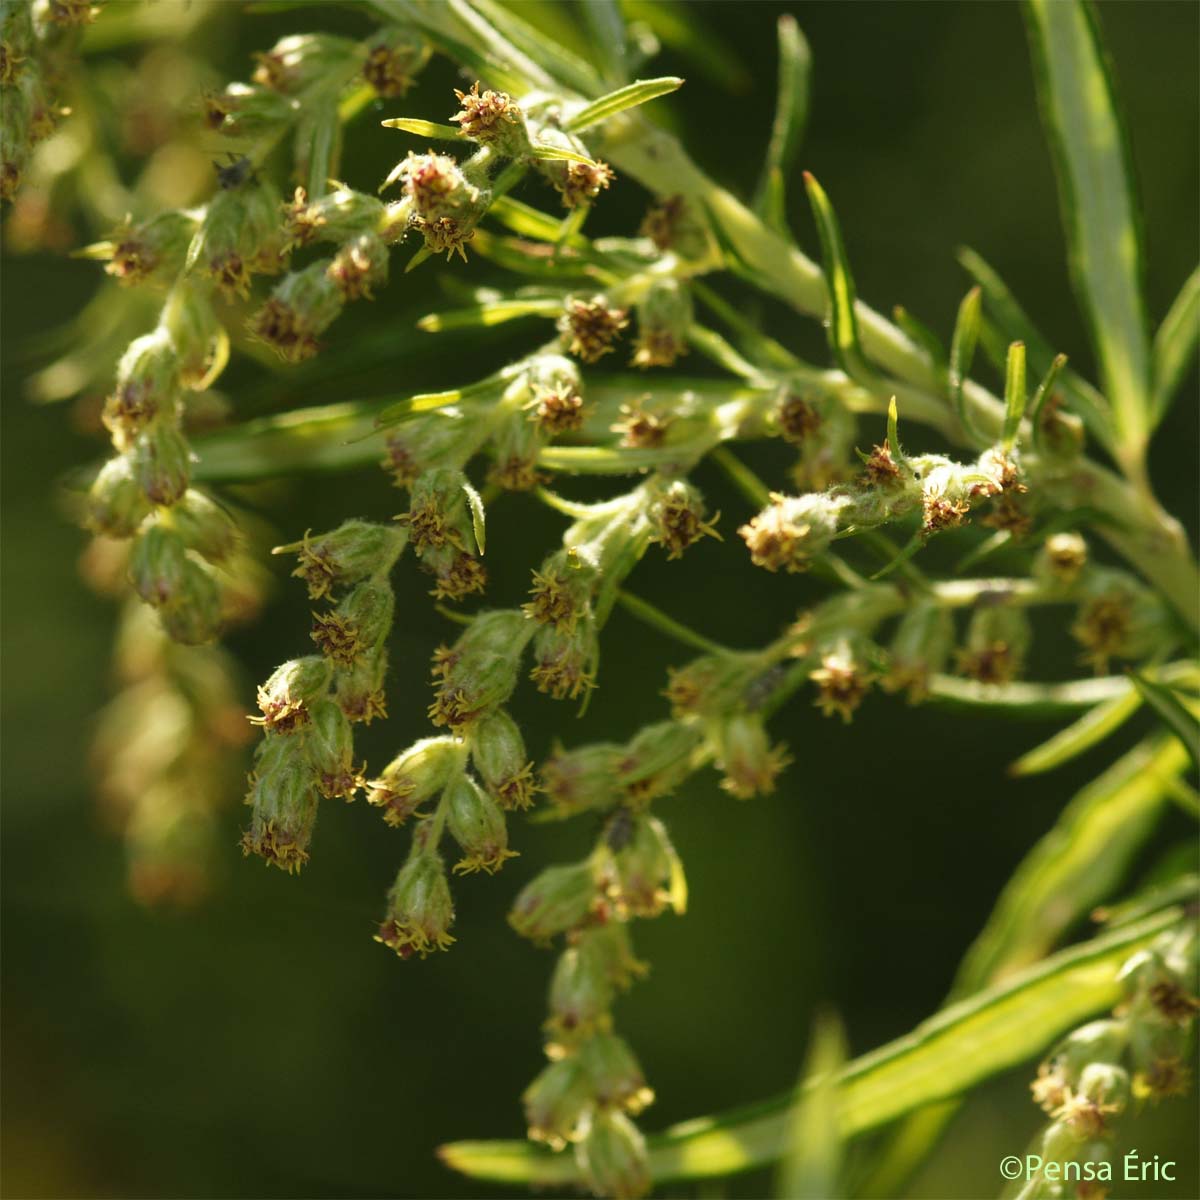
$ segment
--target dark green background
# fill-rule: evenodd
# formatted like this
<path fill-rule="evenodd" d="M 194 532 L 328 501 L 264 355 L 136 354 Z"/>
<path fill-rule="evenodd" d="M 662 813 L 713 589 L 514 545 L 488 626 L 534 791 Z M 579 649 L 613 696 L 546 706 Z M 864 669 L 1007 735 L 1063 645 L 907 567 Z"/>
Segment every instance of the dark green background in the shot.
<path fill-rule="evenodd" d="M 362 804 L 324 809 L 309 868 L 294 880 L 238 854 L 239 796 L 222 812 L 216 894 L 196 912 L 147 912 L 125 897 L 123 847 L 100 826 L 89 790 L 84 748 L 107 691 L 113 612 L 79 584 L 74 561 L 85 540 L 60 514 L 54 480 L 98 449 L 71 429 L 65 410 L 25 404 L 19 355 L 27 340 L 77 311 L 100 277 L 95 266 L 39 255 L 3 260 L 4 780 L 4 1195 L 9 1196 L 469 1196 L 489 1194 L 440 1168 L 432 1148 L 449 1138 L 521 1134 L 518 1093 L 541 1064 L 538 1032 L 551 956 L 520 941 L 502 921 L 514 891 L 544 863 L 580 854 L 595 833 L 587 822 L 513 829 L 521 856 L 499 876 L 457 883 L 459 941 L 450 954 L 401 964 L 369 937 L 407 840 Z M 836 1008 L 857 1054 L 906 1031 L 935 1008 L 1006 877 L 1076 788 L 1104 764 L 1104 750 L 1054 776 L 1013 784 L 1002 768 L 1047 729 L 956 717 L 873 697 L 850 728 L 823 719 L 801 694 L 774 721 L 797 759 L 774 797 L 734 803 L 708 771 L 660 806 L 690 872 L 691 910 L 635 928 L 653 975 L 620 1003 L 617 1016 L 659 1093 L 646 1128 L 775 1093 L 795 1080 L 815 1008 Z M 692 77 L 667 106 L 701 163 L 731 188 L 751 188 L 771 117 L 775 17 L 794 11 L 815 53 L 813 111 L 801 165 L 816 172 L 839 210 L 861 293 L 880 309 L 900 302 L 944 333 L 966 284 L 952 251 L 967 241 L 997 266 L 1053 341 L 1086 371 L 1090 356 L 1065 271 L 1051 166 L 1038 127 L 1020 17 L 1015 4 L 709 4 L 692 9 L 748 68 L 752 87 L 730 96 L 669 52 L 656 66 Z M 1157 320 L 1197 258 L 1197 7 L 1191 3 L 1101 5 L 1127 109 L 1145 207 L 1149 306 Z M 815 581 L 751 571 L 732 531 L 748 514 L 745 504 L 707 469 L 699 474 L 727 534 L 669 565 L 651 553 L 632 581 L 637 591 L 731 644 L 760 645 L 821 590 Z M 527 688 L 513 705 L 539 755 L 551 742 L 624 737 L 661 715 L 664 668 L 688 657 L 618 612 L 605 631 L 601 684 L 585 722 Z M 971 1102 L 909 1194 L 924 1199 L 997 1194 L 999 1158 L 1022 1150 L 1039 1122 L 1021 1071 L 993 1082 Z M 452 631 L 435 613 L 409 561 L 402 563 L 389 722 L 363 740 L 374 766 L 425 731 L 427 653 Z M 526 327 L 502 339 L 429 341 L 420 354 L 284 396 L 287 406 L 471 380 L 542 332 Z M 400 498 L 371 470 L 262 496 L 282 541 L 355 514 L 387 519 Z M 366 28 L 348 7 L 244 17 L 229 3 L 195 38 L 223 75 L 245 78 L 248 53 L 301 28 Z M 560 535 L 561 520 L 518 496 L 496 504 L 488 525 L 494 603 L 516 602 L 532 566 Z M 1180 1160 L 1179 1181 L 1117 1194 L 1184 1197 L 1198 1194 L 1194 1099 L 1121 1124 L 1121 1145 Z M 246 669 L 244 692 L 308 643 L 305 598 L 286 583 L 259 626 L 232 639 Z M 1191 522 L 1195 514 L 1195 377 L 1155 444 L 1155 470 L 1164 499 Z M 428 266 L 342 319 L 330 333 L 330 355 L 350 345 L 357 327 L 398 331 L 438 301 L 438 267 Z M 352 134 L 345 176 L 368 191 L 387 171 L 401 144 L 367 117 Z M 381 111 L 445 119 L 453 71 L 439 63 L 405 104 Z M 618 182 L 599 211 L 597 227 L 630 230 L 644 202 L 635 185 Z M 817 355 L 817 324 L 771 311 L 775 334 Z M 245 412 L 265 375 L 243 364 L 221 383 Z M 1035 669 L 1052 676 L 1071 667 L 1052 627 L 1035 654 Z M 774 447 L 752 460 L 772 482 L 782 482 L 786 458 Z M 797 182 L 791 212 L 803 245 L 816 245 Z M 727 1195 L 764 1195 L 765 1175 L 731 1181 Z M 1157 848 L 1191 833 L 1171 816 Z"/>

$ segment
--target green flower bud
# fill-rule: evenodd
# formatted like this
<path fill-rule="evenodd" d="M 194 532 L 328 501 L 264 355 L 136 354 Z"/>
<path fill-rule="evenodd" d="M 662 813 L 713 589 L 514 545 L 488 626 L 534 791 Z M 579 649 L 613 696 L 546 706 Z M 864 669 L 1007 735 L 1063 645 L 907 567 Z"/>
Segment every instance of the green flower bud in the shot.
<path fill-rule="evenodd" d="M 104 423 L 111 433 L 118 448 L 125 449 L 153 422 L 161 416 L 169 418 L 174 415 L 179 388 L 179 357 L 167 331 L 161 328 L 133 341 L 123 355 L 118 366 L 115 391 L 106 400 L 103 415 Z"/>
<path fill-rule="evenodd" d="M 603 294 L 589 298 L 573 297 L 566 299 L 564 313 L 557 323 L 557 328 L 567 341 L 568 351 L 586 363 L 594 363 L 614 349 L 614 343 L 629 324 L 627 310 L 610 306 Z M 565 394 L 574 394 L 579 390 L 578 386 L 566 390 Z M 564 394 L 558 388 L 549 388 L 550 394 Z"/>
<path fill-rule="evenodd" d="M 451 736 L 422 739 L 406 749 L 386 766 L 380 776 L 366 783 L 368 803 L 382 808 L 385 821 L 392 826 L 400 826 L 424 804 L 440 795 L 454 772 L 462 769 L 463 744 Z"/>
<path fill-rule="evenodd" d="M 798 497 L 772 496 L 772 503 L 737 531 L 747 544 L 754 564 L 773 572 L 782 568 L 791 573 L 807 570 L 814 558 L 826 550 L 839 528 L 841 513 L 854 503 L 849 497 L 813 493 Z"/>
<path fill-rule="evenodd" d="M 458 550 L 474 554 L 479 551 L 475 531 L 476 516 L 469 502 L 470 486 L 464 474 L 455 468 L 442 467 L 429 470 L 416 480 L 412 487 L 409 513 L 400 519 L 408 525 L 414 549 L 420 557 L 430 548 L 439 548 L 448 544 Z"/>
<path fill-rule="evenodd" d="M 1082 453 L 1086 438 L 1084 424 L 1078 415 L 1065 410 L 1062 393 L 1053 392 L 1041 408 L 1038 425 L 1039 443 L 1039 452 L 1049 459 L 1062 463 L 1074 460 Z"/>
<path fill-rule="evenodd" d="M 491 441 L 495 462 L 488 477 L 488 481 L 508 491 L 529 491 L 548 477 L 537 470 L 538 455 L 546 439 L 540 426 L 528 420 L 523 410 L 513 413 L 499 425 Z"/>
<path fill-rule="evenodd" d="M 721 787 L 740 800 L 774 792 L 776 778 L 791 761 L 785 746 L 779 745 L 771 746 L 763 718 L 754 712 L 735 715 L 718 724 L 710 733 L 719 767 L 724 772 Z"/>
<path fill-rule="evenodd" d="M 256 853 L 267 862 L 291 873 L 298 871 L 308 859 L 307 851 L 315 821 L 318 800 L 310 768 L 299 741 L 269 734 L 257 751 L 247 802 L 253 809 L 251 822 L 242 839 L 244 854 Z"/>
<path fill-rule="evenodd" d="M 399 873 L 388 897 L 387 913 L 374 939 L 394 950 L 403 959 L 417 953 L 424 957 L 434 950 L 446 950 L 455 940 L 448 931 L 454 920 L 453 902 L 443 863 L 439 855 L 430 848 L 416 849 Z"/>
<path fill-rule="evenodd" d="M 394 611 L 394 593 L 388 584 L 368 580 L 358 584 L 346 595 L 333 612 L 315 615 L 312 638 L 328 658 L 341 665 L 350 666 L 369 655 L 381 645 L 390 630 Z"/>
<path fill-rule="evenodd" d="M 434 723 L 458 730 L 474 723 L 504 704 L 515 688 L 524 647 L 532 631 L 520 612 L 515 610 L 498 610 L 478 615 L 452 649 L 441 649 L 435 657 L 434 675 L 440 677 L 437 694 L 428 712 Z"/>
<path fill-rule="evenodd" d="M 340 667 L 337 672 L 335 684 L 335 697 L 342 710 L 350 721 L 368 724 L 374 719 L 386 716 L 386 698 L 383 686 L 388 664 L 388 659 L 386 642 L 381 642 L 378 646 L 364 654 L 348 667 Z"/>
<path fill-rule="evenodd" d="M 610 742 L 584 746 L 570 751 L 558 749 L 543 764 L 541 772 L 542 787 L 558 814 L 566 816 L 590 809 L 610 807 L 622 794 L 617 778 L 617 768 L 625 752 L 622 746 Z"/>
<path fill-rule="evenodd" d="M 610 921 L 602 925 L 592 926 L 573 935 L 575 945 L 584 948 L 601 964 L 605 975 L 615 988 L 622 989 L 646 973 L 647 967 L 634 956 L 627 922 Z"/>
<path fill-rule="evenodd" d="M 343 70 L 356 55 L 357 48 L 354 42 L 348 39 L 327 34 L 301 34 L 282 37 L 269 52 L 255 54 L 258 65 L 252 77 L 255 83 L 284 94 L 293 95 L 323 80 L 331 74 Z"/>
<path fill-rule="evenodd" d="M 309 201 L 303 188 L 297 188 L 292 202 L 286 207 L 285 216 L 289 242 L 295 245 L 305 245 L 315 240 L 343 243 L 365 233 L 378 233 L 386 220 L 386 206 L 377 198 L 340 185 L 336 190 Z"/>
<path fill-rule="evenodd" d="M 221 593 L 217 582 L 206 565 L 192 558 L 185 558 L 179 588 L 171 601 L 158 611 L 162 625 L 172 639 L 186 645 L 200 645 L 214 640 L 220 629 L 222 617 Z"/>
<path fill-rule="evenodd" d="M 221 370 L 228 352 L 228 340 L 223 326 L 218 319 L 209 296 L 197 287 L 181 287 L 173 292 L 164 310 L 163 325 L 168 332 L 177 356 L 180 382 L 187 388 L 204 389 Z"/>
<path fill-rule="evenodd" d="M 288 274 L 276 287 L 267 301 L 252 317 L 248 326 L 250 333 L 271 347 L 286 361 L 297 362 L 314 356 L 319 348 L 318 337 L 339 315 L 344 304 L 344 297 L 330 271 L 333 259 L 324 259 L 313 263 L 301 271 Z"/>
<path fill-rule="evenodd" d="M 258 179 L 242 181 L 242 175 L 231 170 L 227 181 L 209 202 L 203 223 L 189 252 L 189 261 L 195 261 L 226 295 L 248 296 L 251 273 L 274 273 L 281 268 L 283 243 L 279 217 L 280 197 L 272 186 Z"/>
<path fill-rule="evenodd" d="M 330 700 L 318 700 L 310 710 L 311 722 L 305 734 L 307 754 L 316 776 L 316 783 L 321 795 L 328 799 L 339 797 L 352 800 L 355 792 L 362 784 L 362 779 L 353 762 L 354 746 L 350 723 L 336 703 Z"/>
<path fill-rule="evenodd" d="M 88 525 L 97 532 L 118 538 L 130 537 L 152 509 L 135 474 L 130 456 L 123 455 L 110 460 L 101 468 L 89 492 L 87 506 Z"/>
<path fill-rule="evenodd" d="M 1082 590 L 1085 598 L 1071 627 L 1071 633 L 1084 650 L 1083 659 L 1099 673 L 1107 670 L 1111 658 L 1134 660 L 1145 658 L 1170 647 L 1175 639 L 1175 623 L 1160 600 L 1130 577 L 1119 571 L 1093 570 L 1089 575 Z"/>
<path fill-rule="evenodd" d="M 114 233 L 107 244 L 110 257 L 104 271 L 123 284 L 138 284 L 148 280 L 174 278 L 182 267 L 190 243 L 199 224 L 194 215 L 176 210 L 168 210 L 138 224 L 127 222 Z"/>
<path fill-rule="evenodd" d="M 587 862 L 551 867 L 544 870 L 519 893 L 509 916 L 509 922 L 518 933 L 535 941 L 544 941 L 555 935 L 578 927 L 586 923 L 597 903 L 599 892 L 592 865 Z"/>
<path fill-rule="evenodd" d="M 1035 578 L 1044 585 L 1062 588 L 1067 588 L 1076 583 L 1088 562 L 1088 549 L 1086 541 L 1077 533 L 1069 532 L 1052 535 L 1046 539 L 1034 563 L 1033 572 Z"/>
<path fill-rule="evenodd" d="M 610 1197 L 614 1200 L 635 1200 L 649 1192 L 652 1182 L 649 1172 L 647 1150 L 642 1136 L 633 1122 L 620 1112 L 595 1111 L 576 1147 L 576 1157 L 587 1182 L 597 1196 Z"/>
<path fill-rule="evenodd" d="M 811 672 L 809 679 L 818 686 L 817 705 L 826 716 L 837 714 L 848 724 L 870 688 L 874 676 L 864 664 L 863 647 L 855 644 L 858 639 L 840 638 L 823 654 L 820 667 Z"/>
<path fill-rule="evenodd" d="M 917 703 L 926 697 L 931 676 L 942 671 L 945 667 L 954 643 L 954 623 L 948 610 L 934 603 L 917 602 L 910 605 L 899 622 L 890 647 L 888 671 L 883 680 L 883 687 L 889 691 L 906 691 L 910 702 Z"/>
<path fill-rule="evenodd" d="M 309 722 L 312 706 L 326 693 L 332 674 L 331 665 L 323 657 L 310 656 L 284 662 L 258 691 L 257 701 L 263 716 L 253 721 L 277 733 L 289 733 Z"/>
<path fill-rule="evenodd" d="M 531 145 L 524 114 L 519 105 L 507 93 L 485 90 L 481 95 L 477 81 L 467 93 L 455 88 L 455 93 L 460 103 L 460 109 L 449 121 L 459 124 L 461 136 L 481 144 L 493 146 L 498 155 L 508 158 L 519 158 L 531 152 Z"/>
<path fill-rule="evenodd" d="M 609 1011 L 613 1002 L 614 985 L 609 973 L 606 955 L 603 948 L 585 932 L 576 945 L 568 947 L 559 958 L 551 980 L 549 996 L 550 1016 L 546 1026 L 555 1036 L 570 1040 L 585 1038 L 598 1031 L 607 1031 L 610 1021 Z"/>
<path fill-rule="evenodd" d="M 139 596 L 147 603 L 160 607 L 173 601 L 178 595 L 182 585 L 186 558 L 186 544 L 178 533 L 155 522 L 139 533 L 134 542 L 129 565 L 130 579 Z"/>
<path fill-rule="evenodd" d="M 530 590 L 531 600 L 522 606 L 522 610 L 531 620 L 564 633 L 572 632 L 580 620 L 590 614 L 590 600 L 599 577 L 595 567 L 582 561 L 578 556 L 564 550 L 550 555 L 545 561 L 541 569 L 533 571 L 533 585 Z"/>
<path fill-rule="evenodd" d="M 550 626 L 539 630 L 534 640 L 535 665 L 529 676 L 540 691 L 559 699 L 575 698 L 593 686 L 599 657 L 599 645 L 595 622 L 590 615 L 567 633 Z"/>
<path fill-rule="evenodd" d="M 580 1049 L 580 1055 L 587 1069 L 593 1094 L 598 1104 L 604 1109 L 617 1108 L 636 1114 L 653 1102 L 654 1096 L 632 1051 L 623 1039 L 610 1033 L 600 1033 L 585 1042 Z"/>
<path fill-rule="evenodd" d="M 450 779 L 445 796 L 448 828 L 465 855 L 454 867 L 455 873 L 467 873 L 482 870 L 491 874 L 500 868 L 505 860 L 517 855 L 507 848 L 507 830 L 503 811 L 472 778 L 464 773 Z"/>
<path fill-rule="evenodd" d="M 644 803 L 658 796 L 669 794 L 690 773 L 692 756 L 704 738 L 699 728 L 671 720 L 654 724 L 643 729 L 628 744 L 618 764 L 618 783 L 634 802 Z"/>
<path fill-rule="evenodd" d="M 449 408 L 435 411 L 405 423 L 387 439 L 388 456 L 381 465 L 391 474 L 397 486 L 409 489 L 426 472 L 438 467 L 460 468 L 473 456 L 489 434 L 487 422 L 467 418 L 459 409 Z"/>
<path fill-rule="evenodd" d="M 504 809 L 527 809 L 532 805 L 535 788 L 532 777 L 532 765 L 527 759 L 523 740 L 519 728 L 509 715 L 500 708 L 480 720 L 472 731 L 471 742 L 472 761 L 491 794 Z"/>
<path fill-rule="evenodd" d="M 552 1149 L 561 1150 L 567 1143 L 577 1139 L 592 1103 L 588 1075 L 577 1055 L 553 1062 L 543 1069 L 527 1088 L 522 1096 L 530 1140 L 547 1143 Z"/>
<path fill-rule="evenodd" d="M 301 542 L 276 547 L 272 553 L 297 553 L 298 565 L 291 575 L 305 580 L 311 600 L 326 597 L 349 584 L 357 583 L 376 573 L 386 570 L 399 556 L 408 540 L 406 532 L 393 527 L 361 520 L 349 520 L 334 530 L 313 538 L 306 534 Z"/>
<path fill-rule="evenodd" d="M 220 563 L 226 560 L 238 546 L 239 537 L 237 525 L 228 511 L 204 493 L 194 489 L 188 489 L 178 504 L 171 508 L 169 515 L 169 527 L 179 535 L 187 546 L 212 563 Z"/>
<path fill-rule="evenodd" d="M 239 138 L 254 138 L 273 131 L 293 118 L 295 103 L 277 92 L 262 86 L 235 82 L 230 84 L 220 93 L 204 96 L 204 122 L 210 130 Z"/>
<path fill-rule="evenodd" d="M 608 827 L 607 838 L 613 857 L 608 894 L 619 912 L 638 917 L 656 917 L 669 905 L 679 914 L 686 908 L 686 886 L 681 862 L 662 823 L 655 817 L 628 818 L 627 810 L 619 810 Z M 625 820 L 630 820 L 631 828 L 625 829 Z"/>
<path fill-rule="evenodd" d="M 390 98 L 404 95 L 413 84 L 430 57 L 431 49 L 425 41 L 411 31 L 384 29 L 368 41 L 367 57 L 363 69 L 363 77 L 381 97 Z"/>
<path fill-rule="evenodd" d="M 677 280 L 657 280 L 637 307 L 638 336 L 632 364 L 642 368 L 657 366 L 668 367 L 673 366 L 677 358 L 687 353 L 688 338 L 693 317 L 693 309 L 690 291 Z"/>
<path fill-rule="evenodd" d="M 327 275 L 344 301 L 351 301 L 364 298 L 372 299 L 372 289 L 387 283 L 389 260 L 387 247 L 378 235 L 364 232 L 343 244 L 327 267 Z"/>
<path fill-rule="evenodd" d="M 1028 616 L 1022 607 L 1003 603 L 989 603 L 986 598 L 972 615 L 968 627 L 965 646 L 958 654 L 959 670 L 984 684 L 1002 684 L 1020 676 L 1032 637 Z"/>
<path fill-rule="evenodd" d="M 168 506 L 177 502 L 187 490 L 190 477 L 191 452 L 183 435 L 175 425 L 164 420 L 156 420 L 134 440 L 130 453 L 134 475 L 147 498 L 156 505 Z"/>
<path fill-rule="evenodd" d="M 715 528 L 715 521 L 719 519 L 719 512 L 709 521 L 704 518 L 706 512 L 702 496 L 696 488 L 684 481 L 674 481 L 655 497 L 650 506 L 649 512 L 652 528 L 651 541 L 663 546 L 669 559 L 679 558 L 687 548 L 706 535 L 722 540 Z"/>

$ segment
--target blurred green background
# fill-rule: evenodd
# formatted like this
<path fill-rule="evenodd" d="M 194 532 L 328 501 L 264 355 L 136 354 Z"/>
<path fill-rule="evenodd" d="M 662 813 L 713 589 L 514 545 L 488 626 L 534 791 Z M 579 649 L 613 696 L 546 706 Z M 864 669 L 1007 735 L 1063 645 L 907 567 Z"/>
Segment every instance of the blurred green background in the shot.
<path fill-rule="evenodd" d="M 483 1196 L 493 1194 L 442 1169 L 432 1152 L 445 1139 L 522 1134 L 518 1093 L 541 1065 L 539 1030 L 552 955 L 523 943 L 502 919 L 513 894 L 543 864 L 580 853 L 596 832 L 586 820 L 513 830 L 521 855 L 501 875 L 458 883 L 458 942 L 451 953 L 403 964 L 371 941 L 372 924 L 408 842 L 363 805 L 324 808 L 307 870 L 294 880 L 238 853 L 239 795 L 221 812 L 213 895 L 192 911 L 147 910 L 127 898 L 123 847 L 97 817 L 85 750 L 107 692 L 114 610 L 83 587 L 75 562 L 86 540 L 63 515 L 56 481 L 100 452 L 61 406 L 31 407 L 22 394 L 32 340 L 77 311 L 101 279 L 97 266 L 48 253 L 6 254 L 3 261 L 4 806 L 3 827 L 3 1193 L 9 1197 Z M 705 772 L 660 807 L 690 873 L 690 912 L 637 925 L 635 943 L 654 968 L 616 1012 L 659 1095 L 646 1129 L 780 1091 L 796 1079 L 814 1011 L 827 1005 L 843 1016 L 854 1054 L 905 1032 L 939 1005 L 958 961 L 1014 866 L 1079 786 L 1104 764 L 1106 750 L 1052 776 L 1012 783 L 1003 768 L 1048 729 L 911 709 L 873 696 L 850 728 L 825 720 L 801 694 L 773 722 L 797 760 L 774 797 L 737 804 Z M 998 267 L 1044 330 L 1086 372 L 1091 358 L 1067 279 L 1050 162 L 1041 138 L 1019 12 L 1015 4 L 677 4 L 679 18 L 704 23 L 744 67 L 741 91 L 724 91 L 679 55 L 665 51 L 652 69 L 690 77 L 662 109 L 714 176 L 743 193 L 753 186 L 773 107 L 774 20 L 795 12 L 815 58 L 812 116 L 800 164 L 818 175 L 839 210 L 861 294 L 882 310 L 898 302 L 944 333 L 967 283 L 952 254 L 967 242 Z M 1197 5 L 1145 2 L 1100 5 L 1126 107 L 1144 202 L 1150 309 L 1159 318 L 1197 258 Z M 730 644 L 759 645 L 822 591 L 816 581 L 752 571 L 732 531 L 749 513 L 715 473 L 699 475 L 727 535 L 668 565 L 652 553 L 631 581 L 637 592 Z M 270 408 L 470 381 L 542 332 L 528 327 L 464 342 L 428 337 L 410 354 L 405 329 L 444 296 L 432 263 L 341 319 L 329 333 L 331 357 L 369 326 L 398 350 L 324 384 L 276 386 Z M 688 657 L 617 611 L 605 633 L 601 681 L 586 720 L 524 688 L 513 706 L 538 756 L 552 743 L 624 737 L 663 714 L 664 669 Z M 1001 1156 L 1022 1152 L 1040 1119 L 1026 1092 L 1030 1068 L 996 1080 L 973 1097 L 908 1193 L 923 1200 L 995 1196 Z M 407 560 L 401 567 L 388 722 L 370 728 L 362 746 L 375 766 L 425 731 L 427 654 L 454 630 L 433 612 L 424 581 Z M 250 53 L 288 32 L 369 27 L 349 4 L 253 15 L 231 1 L 207 9 L 186 44 L 213 65 L 213 78 L 246 78 Z M 352 515 L 389 518 L 400 500 L 378 471 L 271 487 L 252 496 L 284 541 Z M 514 603 L 563 522 L 525 497 L 506 497 L 489 517 L 490 602 Z M 369 191 L 406 147 L 373 118 L 401 113 L 445 120 L 454 70 L 438 61 L 406 101 L 378 105 L 349 135 L 343 177 Z M 1120 1124 L 1121 1145 L 1179 1160 L 1178 1181 L 1119 1193 L 1161 1198 L 1198 1195 L 1195 1097 Z M 261 622 L 230 639 L 245 668 L 243 693 L 307 644 L 306 601 L 292 584 L 280 584 Z M 1155 472 L 1165 502 L 1195 527 L 1195 376 L 1155 444 Z M 596 213 L 596 228 L 630 231 L 645 204 L 635 184 L 616 184 Z M 220 383 L 241 413 L 263 408 L 264 368 L 237 363 Z M 90 65 L 136 80 L 156 48 L 143 42 L 92 55 Z M 777 335 L 819 356 L 819 327 L 776 310 L 763 314 Z M 1038 646 L 1037 671 L 1051 676 L 1071 670 L 1071 652 L 1051 628 Z M 782 483 L 786 459 L 777 447 L 746 455 L 772 483 Z M 1191 831 L 1171 815 L 1139 868 Z M 816 241 L 797 185 L 790 204 L 797 235 L 812 250 Z M 765 1195 L 766 1176 L 745 1176 L 715 1195 Z M 77 242 L 102 233 L 76 223 Z"/>

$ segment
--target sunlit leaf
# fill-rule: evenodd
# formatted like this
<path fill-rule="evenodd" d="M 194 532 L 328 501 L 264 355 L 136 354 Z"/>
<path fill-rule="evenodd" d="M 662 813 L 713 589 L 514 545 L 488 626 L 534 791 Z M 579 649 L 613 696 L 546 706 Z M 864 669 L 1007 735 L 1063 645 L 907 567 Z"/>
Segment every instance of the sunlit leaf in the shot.
<path fill-rule="evenodd" d="M 783 14 L 777 22 L 778 52 L 778 74 L 776 108 L 760 181 L 755 195 L 754 208 L 761 215 L 772 215 L 768 223 L 779 232 L 786 233 L 784 214 L 785 183 L 802 141 L 809 109 L 809 79 L 811 67 L 811 53 L 801 29 L 792 14 Z"/>
<path fill-rule="evenodd" d="M 685 82 L 681 77 L 665 76 L 653 79 L 637 81 L 607 94 L 588 104 L 566 121 L 566 128 L 572 132 L 579 132 L 598 124 L 626 110 L 677 90 Z"/>
<path fill-rule="evenodd" d="M 1154 404 L 1152 422 L 1156 426 L 1165 414 L 1186 373 L 1196 362 L 1197 341 L 1200 336 L 1200 268 L 1196 269 L 1184 284 L 1155 335 L 1153 352 Z"/>

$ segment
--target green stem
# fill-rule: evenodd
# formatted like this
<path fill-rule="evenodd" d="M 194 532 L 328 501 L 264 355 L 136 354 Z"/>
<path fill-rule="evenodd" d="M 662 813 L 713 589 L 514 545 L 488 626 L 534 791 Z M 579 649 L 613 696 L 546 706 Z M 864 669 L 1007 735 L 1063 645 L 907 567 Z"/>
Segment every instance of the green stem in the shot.
<path fill-rule="evenodd" d="M 713 654 L 727 655 L 735 652 L 696 632 L 643 599 L 624 589 L 619 589 L 616 595 L 617 602 L 644 623 L 659 630 L 682 644 Z"/>

